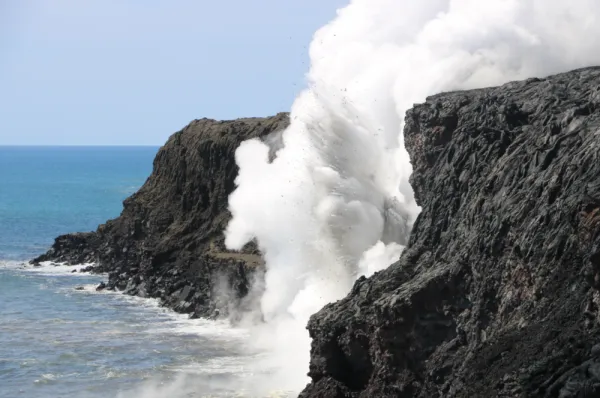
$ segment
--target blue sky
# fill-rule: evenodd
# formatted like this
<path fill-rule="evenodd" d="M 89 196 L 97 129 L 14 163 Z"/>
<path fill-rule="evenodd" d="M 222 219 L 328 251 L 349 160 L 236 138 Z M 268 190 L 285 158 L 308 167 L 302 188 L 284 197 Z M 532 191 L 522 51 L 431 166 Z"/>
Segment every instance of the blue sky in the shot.
<path fill-rule="evenodd" d="M 345 5 L 348 0 L 127 0 L 0 0 L 0 145 L 162 145 L 169 135 L 196 118 L 228 119 L 246 116 L 265 116 L 289 110 L 295 96 L 304 86 L 304 75 L 308 69 L 308 45 L 315 31 L 334 17 L 337 9 Z"/>

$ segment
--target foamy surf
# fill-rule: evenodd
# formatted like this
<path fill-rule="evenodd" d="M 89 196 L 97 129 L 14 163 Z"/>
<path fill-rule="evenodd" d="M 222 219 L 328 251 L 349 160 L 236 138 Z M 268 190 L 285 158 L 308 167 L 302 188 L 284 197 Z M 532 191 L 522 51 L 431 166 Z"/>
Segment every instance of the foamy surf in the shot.
<path fill-rule="evenodd" d="M 64 263 L 58 263 L 49 261 L 45 261 L 35 265 L 24 263 L 21 269 L 25 271 L 48 275 L 70 275 L 74 276 L 81 275 L 90 275 L 90 272 L 83 272 L 81 271 L 96 264 L 94 263 L 88 263 L 73 265 L 68 265 Z"/>
<path fill-rule="evenodd" d="M 121 392 L 120 397 L 154 397 L 148 394 L 150 390 L 155 391 L 157 383 L 162 394 L 178 394 L 174 397 L 203 396 L 252 398 L 273 397 L 285 398 L 293 396 L 293 392 L 282 389 L 271 390 L 269 386 L 278 383 L 268 382 L 277 372 L 278 368 L 268 361 L 269 353 L 255 350 L 247 341 L 253 336 L 250 330 L 233 326 L 226 320 L 189 319 L 187 314 L 179 314 L 161 306 L 158 299 L 125 295 L 118 292 L 104 290 L 96 293 L 94 285 L 90 284 L 73 294 L 106 296 L 118 303 L 136 308 L 143 312 L 150 326 L 140 333 L 152 335 L 154 340 L 177 336 L 203 340 L 215 350 L 228 350 L 232 355 L 201 358 L 183 365 L 165 367 L 162 371 L 170 373 L 175 380 L 159 382 L 154 378 L 143 383 L 132 392 Z M 122 330 L 113 329 L 104 333 L 115 338 L 127 333 Z M 201 391 L 211 391 L 210 395 L 204 395 Z M 165 395 L 155 395 L 160 398 Z"/>
<path fill-rule="evenodd" d="M 156 327 L 148 330 L 144 333 L 157 334 L 169 334 L 192 335 L 206 337 L 213 337 L 218 338 L 225 337 L 241 341 L 249 337 L 248 329 L 233 327 L 229 321 L 225 319 L 215 320 L 201 319 L 203 318 L 191 319 L 188 314 L 177 313 L 172 310 L 161 305 L 160 300 L 156 298 L 144 298 L 137 296 L 126 295 L 119 291 L 115 291 L 104 289 L 100 291 L 96 291 L 97 284 L 86 284 L 86 285 L 77 286 L 83 289 L 77 290 L 71 289 L 67 292 L 75 294 L 100 295 L 106 295 L 111 297 L 118 302 L 123 303 L 151 312 L 153 316 L 160 320 Z"/>
<path fill-rule="evenodd" d="M 0 260 L 0 269 L 14 269 L 14 270 L 27 268 L 29 264 L 26 263 L 22 261 L 6 260 Z"/>
<path fill-rule="evenodd" d="M 77 373 L 77 381 L 88 385 L 88 390 L 79 395 L 85 398 L 107 397 L 153 397 L 148 391 L 157 391 L 147 385 L 157 385 L 161 394 L 154 397 L 233 397 L 285 397 L 290 395 L 261 390 L 257 395 L 256 380 L 267 380 L 273 372 L 270 368 L 259 366 L 261 356 L 246 349 L 250 332 L 246 329 L 234 327 L 226 320 L 189 319 L 187 314 L 179 314 L 161 306 L 158 299 L 136 297 L 109 290 L 96 291 L 97 284 L 106 276 L 78 272 L 89 264 L 70 266 L 44 263 L 37 267 L 18 261 L 4 262 L 0 266 L 0 276 L 7 300 L 1 304 L 10 307 L 11 311 L 2 311 L 4 321 L 0 326 L 0 346 L 11 347 L 11 355 L 0 354 L 1 358 L 11 364 L 8 369 L 12 389 L 28 391 L 27 385 L 55 389 L 66 388 L 74 382 L 69 376 Z M 30 362 L 31 352 L 36 352 L 37 360 Z M 178 380 L 184 380 L 185 386 L 180 387 Z M 47 357 L 38 352 L 48 353 Z"/>

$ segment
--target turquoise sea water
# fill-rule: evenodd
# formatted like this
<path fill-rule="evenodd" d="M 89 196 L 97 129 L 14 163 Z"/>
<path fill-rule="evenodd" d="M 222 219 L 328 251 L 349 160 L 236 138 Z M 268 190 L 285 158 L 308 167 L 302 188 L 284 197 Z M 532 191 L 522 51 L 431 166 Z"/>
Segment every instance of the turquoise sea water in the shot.
<path fill-rule="evenodd" d="M 141 186 L 150 173 L 157 148 L 0 147 L 0 398 L 84 397 L 136 397 L 149 398 L 168 397 L 239 396 L 239 386 L 254 376 L 243 364 L 250 359 L 239 351 L 246 332 L 223 323 L 188 319 L 159 307 L 156 302 L 109 292 L 96 293 L 94 288 L 105 276 L 71 273 L 73 268 L 49 265 L 37 269 L 27 265 L 25 261 L 46 251 L 58 234 L 94 230 L 98 224 L 120 214 L 123 200 Z"/>
<path fill-rule="evenodd" d="M 0 147 L 0 259 L 27 259 L 46 250 L 56 236 L 63 233 L 95 230 L 98 224 L 119 215 L 122 208 L 122 200 L 137 190 L 149 175 L 152 169 L 152 162 L 158 148 L 154 147 Z"/>

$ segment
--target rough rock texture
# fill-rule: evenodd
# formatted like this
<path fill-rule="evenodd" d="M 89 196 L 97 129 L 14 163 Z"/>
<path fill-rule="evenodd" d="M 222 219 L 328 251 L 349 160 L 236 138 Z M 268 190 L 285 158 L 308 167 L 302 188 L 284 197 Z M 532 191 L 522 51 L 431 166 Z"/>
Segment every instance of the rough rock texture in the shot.
<path fill-rule="evenodd" d="M 309 384 L 301 397 L 600 397 L 600 93 L 600 68 L 589 68 L 547 78 L 507 84 L 503 87 L 435 95 L 407 113 L 405 131 L 406 143 L 414 168 L 412 183 L 422 211 L 414 227 L 409 248 L 397 263 L 369 279 L 360 278 L 347 298 L 327 306 L 312 318 L 308 327 L 313 340 Z"/>
<path fill-rule="evenodd" d="M 104 224 L 94 233 L 66 235 L 57 238 L 51 250 L 32 262 L 51 261 L 78 264 L 93 261 L 98 264 L 97 271 L 109 273 L 108 288 L 122 290 L 129 294 L 161 298 L 167 307 L 196 316 L 210 316 L 219 304 L 219 297 L 215 295 L 215 283 L 230 290 L 234 297 L 240 298 L 246 295 L 255 270 L 262 267 L 262 260 L 256 248 L 250 245 L 241 253 L 228 252 L 223 245 L 223 232 L 230 217 L 228 210 L 228 197 L 234 188 L 234 181 L 238 171 L 233 154 L 242 141 L 256 137 L 265 137 L 286 127 L 290 121 L 288 115 L 283 113 L 270 118 L 241 119 L 233 121 L 195 120 L 182 130 L 174 134 L 159 151 L 154 161 L 153 172 L 141 189 L 125 201 L 121 216 Z M 231 301 L 229 296 L 222 304 Z"/>
<path fill-rule="evenodd" d="M 97 234 L 93 232 L 87 232 L 83 233 L 77 233 L 62 235 L 56 238 L 54 244 L 48 252 L 36 258 L 33 262 L 38 263 L 46 261 L 50 261 L 59 263 L 76 264 L 81 264 L 92 263 L 96 261 L 96 249 L 100 243 Z"/>

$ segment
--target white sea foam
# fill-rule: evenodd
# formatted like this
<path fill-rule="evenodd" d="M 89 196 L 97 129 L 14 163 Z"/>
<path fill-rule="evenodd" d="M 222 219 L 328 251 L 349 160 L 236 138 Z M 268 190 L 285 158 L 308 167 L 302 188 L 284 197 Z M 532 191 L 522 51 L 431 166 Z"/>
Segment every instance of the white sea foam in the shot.
<path fill-rule="evenodd" d="M 205 339 L 206 344 L 231 350 L 233 355 L 202 358 L 195 362 L 165 368 L 163 371 L 173 372 L 174 378 L 153 377 L 133 390 L 121 392 L 118 398 L 131 398 L 136 397 L 155 398 L 168 396 L 172 398 L 194 396 L 198 393 L 206 393 L 199 396 L 274 397 L 293 397 L 292 391 L 284 391 L 285 383 L 278 384 L 273 382 L 272 377 L 277 374 L 278 365 L 264 359 L 268 357 L 265 353 L 258 353 L 254 350 L 248 350 L 248 340 L 251 336 L 249 329 L 233 327 L 227 320 L 190 319 L 184 314 L 179 314 L 160 306 L 160 302 L 155 299 L 124 295 L 118 292 L 85 290 L 79 294 L 93 294 L 112 295 L 115 300 L 131 303 L 147 314 L 147 327 L 143 333 L 151 335 L 153 339 L 177 335 L 187 335 Z M 123 331 L 115 330 L 114 334 L 116 338 Z M 277 384 L 280 388 L 276 388 L 273 384 Z"/>
<path fill-rule="evenodd" d="M 29 272 L 50 276 L 52 275 L 57 276 L 61 275 L 84 276 L 88 276 L 92 273 L 86 272 L 81 272 L 82 269 L 95 265 L 95 263 L 87 263 L 75 265 L 67 265 L 63 263 L 57 263 L 49 261 L 39 263 L 39 265 L 33 265 L 26 263 L 21 263 L 20 269 Z"/>
<path fill-rule="evenodd" d="M 126 295 L 119 291 L 106 290 L 96 291 L 97 284 L 85 284 L 76 286 L 81 289 L 74 290 L 74 287 L 63 288 L 62 290 L 71 294 L 99 295 L 109 295 L 118 302 L 128 303 L 148 313 L 149 321 L 154 317 L 157 322 L 149 322 L 150 327 L 143 332 L 147 334 L 193 335 L 200 337 L 207 337 L 213 339 L 215 343 L 226 341 L 235 341 L 241 343 L 249 337 L 249 331 L 246 329 L 233 327 L 228 320 L 190 319 L 188 314 L 183 314 L 177 313 L 170 309 L 162 306 L 159 299 L 155 298 L 144 298 L 137 296 Z M 112 332 L 117 334 L 121 332 L 117 330 Z"/>
<path fill-rule="evenodd" d="M 0 269 L 24 269 L 28 267 L 28 264 L 24 262 L 20 261 L 8 260 L 0 260 Z"/>

